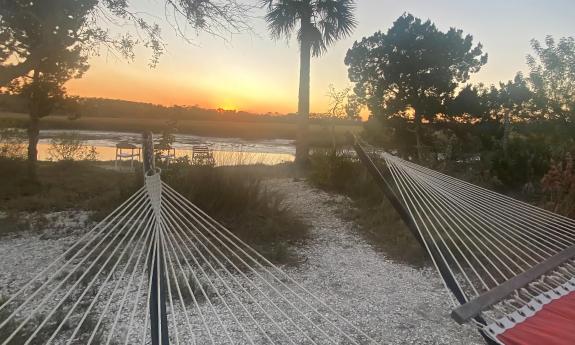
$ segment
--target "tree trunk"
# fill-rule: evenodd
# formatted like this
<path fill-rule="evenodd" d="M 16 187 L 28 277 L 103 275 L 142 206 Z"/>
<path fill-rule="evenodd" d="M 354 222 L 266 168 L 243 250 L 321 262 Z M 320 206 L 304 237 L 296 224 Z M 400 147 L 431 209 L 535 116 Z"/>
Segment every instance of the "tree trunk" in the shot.
<path fill-rule="evenodd" d="M 421 115 L 416 112 L 414 118 L 415 127 L 416 145 L 418 159 L 419 163 L 423 161 L 423 149 L 421 141 Z"/>
<path fill-rule="evenodd" d="M 28 177 L 32 182 L 37 182 L 37 159 L 38 153 L 37 146 L 39 139 L 39 110 L 37 100 L 36 90 L 33 89 L 29 99 L 30 119 L 27 131 L 28 137 L 27 166 L 28 164 Z M 37 83 L 39 80 L 39 73 L 38 69 L 35 69 L 33 75 L 33 83 Z"/>
<path fill-rule="evenodd" d="M 310 100 L 310 71 L 311 49 L 311 44 L 304 34 L 301 44 L 300 51 L 300 76 L 299 87 L 298 110 L 298 129 L 296 141 L 296 152 L 295 163 L 301 166 L 305 166 L 309 160 L 309 143 L 308 132 L 309 122 Z M 304 19 L 302 19 L 302 26 L 306 25 Z"/>

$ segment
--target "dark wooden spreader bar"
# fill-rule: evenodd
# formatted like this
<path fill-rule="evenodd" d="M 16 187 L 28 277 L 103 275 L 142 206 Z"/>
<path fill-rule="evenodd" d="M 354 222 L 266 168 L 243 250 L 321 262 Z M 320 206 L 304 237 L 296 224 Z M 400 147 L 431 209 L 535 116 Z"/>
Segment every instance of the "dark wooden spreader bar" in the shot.
<path fill-rule="evenodd" d="M 518 275 L 512 278 L 492 289 L 482 294 L 476 298 L 458 307 L 452 311 L 451 315 L 454 320 L 461 324 L 467 322 L 486 309 L 495 304 L 505 299 L 515 291 L 526 286 L 533 281 L 558 267 L 575 256 L 575 245 L 573 245 Z"/>

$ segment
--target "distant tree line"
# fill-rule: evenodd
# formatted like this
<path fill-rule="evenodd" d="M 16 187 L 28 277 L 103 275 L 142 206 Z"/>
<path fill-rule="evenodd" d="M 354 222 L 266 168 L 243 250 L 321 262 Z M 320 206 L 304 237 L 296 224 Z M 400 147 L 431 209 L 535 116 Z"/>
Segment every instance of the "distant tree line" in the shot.
<path fill-rule="evenodd" d="M 278 113 L 255 113 L 238 110 L 210 109 L 197 106 L 166 106 L 148 103 L 101 98 L 76 98 L 76 111 L 85 118 L 96 117 L 133 119 L 161 119 L 175 121 L 184 121 L 188 120 L 207 121 L 263 122 L 297 123 L 299 116 L 295 113 L 282 114 Z M 28 104 L 26 100 L 16 95 L 0 94 L 0 111 L 26 114 L 28 110 Z M 345 116 L 328 116 L 324 114 L 310 113 L 310 123 L 336 122 L 342 124 L 354 124 L 358 119 Z M 55 110 L 52 115 L 69 116 L 76 116 L 61 110 Z"/>

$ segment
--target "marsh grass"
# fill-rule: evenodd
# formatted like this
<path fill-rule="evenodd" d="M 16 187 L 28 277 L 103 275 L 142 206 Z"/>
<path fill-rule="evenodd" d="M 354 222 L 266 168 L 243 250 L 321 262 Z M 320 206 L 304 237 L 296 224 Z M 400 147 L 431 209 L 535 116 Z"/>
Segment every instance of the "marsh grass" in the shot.
<path fill-rule="evenodd" d="M 178 124 L 178 132 L 188 134 L 211 137 L 220 137 L 254 139 L 296 139 L 297 125 L 295 121 L 290 122 L 274 121 L 250 121 L 179 119 Z M 162 117 L 148 118 L 124 117 L 98 117 L 86 116 L 73 120 L 65 116 L 50 116 L 42 119 L 40 123 L 41 129 L 90 130 L 139 132 L 153 130 L 165 127 L 166 118 Z M 310 128 L 310 144 L 315 145 L 323 145 L 330 146 L 333 142 L 333 137 L 331 132 L 324 123 L 311 123 Z M 12 127 L 25 128 L 28 119 L 26 114 L 5 112 L 0 111 L 0 127 Z M 361 123 L 338 123 L 333 126 L 337 143 L 347 142 L 346 135 L 349 131 L 358 132 L 362 129 Z"/>

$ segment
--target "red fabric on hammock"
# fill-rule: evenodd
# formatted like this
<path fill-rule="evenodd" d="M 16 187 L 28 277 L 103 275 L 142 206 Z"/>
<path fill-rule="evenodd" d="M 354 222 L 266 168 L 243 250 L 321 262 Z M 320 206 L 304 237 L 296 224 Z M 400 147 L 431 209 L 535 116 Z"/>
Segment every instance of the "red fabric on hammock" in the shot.
<path fill-rule="evenodd" d="M 496 337 L 506 345 L 575 345 L 575 291 L 571 293 L 556 300 L 546 305 L 539 311 L 524 321 L 507 330 Z"/>

